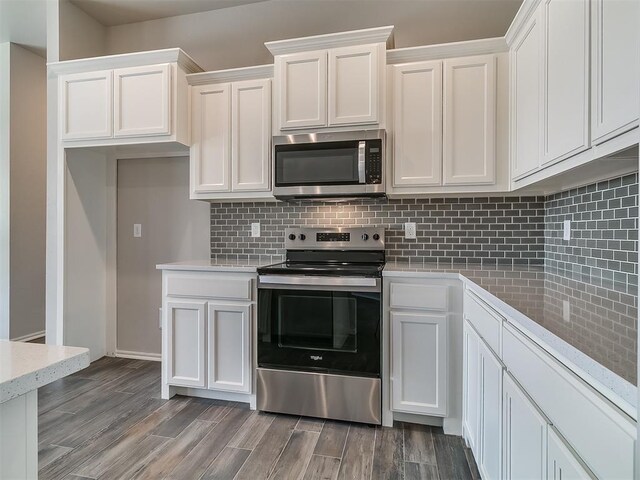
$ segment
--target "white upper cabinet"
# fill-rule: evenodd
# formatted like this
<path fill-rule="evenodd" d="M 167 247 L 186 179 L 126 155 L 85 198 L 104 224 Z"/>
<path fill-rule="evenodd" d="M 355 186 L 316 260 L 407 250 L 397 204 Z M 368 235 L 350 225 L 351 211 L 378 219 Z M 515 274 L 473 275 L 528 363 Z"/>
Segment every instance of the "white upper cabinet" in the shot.
<path fill-rule="evenodd" d="M 330 126 L 376 123 L 378 122 L 378 113 L 380 69 L 379 65 L 380 55 L 378 45 L 360 45 L 331 49 L 328 53 L 328 110 Z"/>
<path fill-rule="evenodd" d="M 327 122 L 327 51 L 313 51 L 279 56 L 275 57 L 275 83 L 277 90 L 279 121 L 279 126 L 281 130 L 326 126 Z"/>
<path fill-rule="evenodd" d="M 444 78 L 443 181 L 443 185 L 479 185 L 496 183 L 496 55 L 480 55 L 471 57 L 444 60 Z"/>
<path fill-rule="evenodd" d="M 363 125 L 377 125 L 382 127 L 385 93 L 385 59 L 386 45 L 389 41 L 393 27 L 379 27 L 369 29 L 270 42 L 265 44 L 274 56 L 274 99 L 275 105 L 274 134 L 296 129 L 316 130 L 323 127 L 334 128 Z"/>
<path fill-rule="evenodd" d="M 591 43 L 592 115 L 591 120 L 592 142 L 597 145 L 638 125 L 640 102 L 638 86 L 640 82 L 640 29 L 637 24 L 640 13 L 640 2 L 633 0 L 591 0 Z"/>
<path fill-rule="evenodd" d="M 393 98 L 392 103 L 394 131 L 392 181 L 394 187 L 418 186 L 420 187 L 442 185 L 442 61 L 428 61 L 393 66 Z"/>
<path fill-rule="evenodd" d="M 171 66 L 167 64 L 118 69 L 114 70 L 114 136 L 128 136 L 169 135 L 171 126 Z"/>
<path fill-rule="evenodd" d="M 200 72 L 200 67 L 179 48 L 75 60 L 49 64 L 50 71 L 57 75 L 60 90 L 59 103 L 60 140 L 68 147 L 83 147 L 177 142 L 187 147 L 190 142 L 189 119 L 189 95 L 186 77 L 187 73 Z"/>
<path fill-rule="evenodd" d="M 192 142 L 190 153 L 190 170 L 191 198 L 209 200 L 271 198 L 271 78 L 257 78 L 226 82 L 220 80 L 242 78 L 258 75 L 271 75 L 271 67 L 252 67 L 248 69 L 201 73 L 189 76 L 191 86 Z"/>
<path fill-rule="evenodd" d="M 392 410 L 403 412 L 442 416 L 447 415 L 447 397 L 448 376 L 447 359 L 448 353 L 447 314 L 431 314 L 412 312 L 399 312 L 391 311 L 390 316 L 391 321 L 392 355 Z"/>
<path fill-rule="evenodd" d="M 542 79 L 542 32 L 540 11 L 538 10 L 528 21 L 525 27 L 512 46 L 510 57 L 511 66 L 511 143 L 512 177 L 516 179 L 536 170 L 540 165 L 540 126 L 541 110 L 540 106 Z"/>
<path fill-rule="evenodd" d="M 230 84 L 226 83 L 207 86 L 192 87 L 192 144 L 190 150 L 191 178 L 191 193 L 226 192 L 230 190 L 230 143 L 231 137 Z"/>
<path fill-rule="evenodd" d="M 233 191 L 267 191 L 271 190 L 270 179 L 271 102 L 271 81 L 267 79 L 261 79 L 232 83 L 232 131 L 231 166 Z"/>
<path fill-rule="evenodd" d="M 70 74 L 62 77 L 60 81 L 60 102 L 63 115 L 61 130 L 61 139 L 66 140 L 76 140 L 109 138 L 113 135 L 112 106 L 113 87 L 112 86 L 113 72 L 108 70 L 84 73 Z"/>
<path fill-rule="evenodd" d="M 543 76 L 542 163 L 546 164 L 557 161 L 581 152 L 589 147 L 589 3 L 584 0 L 542 0 L 544 58 L 543 63 Z"/>

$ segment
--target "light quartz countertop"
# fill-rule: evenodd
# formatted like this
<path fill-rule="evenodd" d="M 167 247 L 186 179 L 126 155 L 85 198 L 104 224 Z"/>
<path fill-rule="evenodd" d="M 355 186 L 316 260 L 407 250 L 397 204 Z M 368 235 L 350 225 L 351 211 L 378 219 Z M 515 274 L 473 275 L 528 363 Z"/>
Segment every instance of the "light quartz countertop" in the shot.
<path fill-rule="evenodd" d="M 57 346 L 0 340 L 0 404 L 83 369 L 89 365 L 89 352 L 88 348 Z"/>
<path fill-rule="evenodd" d="M 223 259 L 208 259 L 206 260 L 196 260 L 176 262 L 156 265 L 156 268 L 160 270 L 208 271 L 215 272 L 238 272 L 255 273 L 259 267 L 268 265 L 282 261 L 281 259 L 267 260 L 245 260 Z"/>
<path fill-rule="evenodd" d="M 527 266 L 493 266 L 475 265 L 456 266 L 430 263 L 388 262 L 383 272 L 384 277 L 458 278 L 500 313 L 509 322 L 634 418 L 637 414 L 637 370 L 637 295 L 629 285 L 616 284 L 603 279 L 596 279 L 569 272 L 546 269 L 541 265 Z"/>

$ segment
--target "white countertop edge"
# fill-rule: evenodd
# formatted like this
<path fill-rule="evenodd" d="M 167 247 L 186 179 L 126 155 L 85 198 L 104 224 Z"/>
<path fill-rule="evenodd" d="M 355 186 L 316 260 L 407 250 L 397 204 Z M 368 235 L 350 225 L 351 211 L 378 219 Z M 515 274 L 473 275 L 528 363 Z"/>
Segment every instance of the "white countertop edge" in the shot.
<path fill-rule="evenodd" d="M 450 272 L 406 271 L 393 269 L 383 271 L 383 277 L 443 278 L 460 280 L 504 316 L 508 321 L 540 347 L 565 366 L 633 419 L 637 421 L 637 387 L 622 378 L 593 359 L 515 309 L 460 273 Z"/>
<path fill-rule="evenodd" d="M 254 264 L 231 263 L 210 264 L 194 262 L 178 262 L 174 263 L 160 264 L 156 265 L 156 270 L 185 271 L 197 271 L 220 272 L 231 272 L 256 273 L 259 266 Z"/>
<path fill-rule="evenodd" d="M 72 356 L 54 362 L 46 366 L 26 373 L 18 377 L 12 378 L 0 384 L 0 403 L 6 402 L 24 394 L 42 387 L 59 379 L 77 372 L 89 366 L 90 362 L 90 354 L 88 349 L 84 348 L 77 348 L 80 352 Z"/>

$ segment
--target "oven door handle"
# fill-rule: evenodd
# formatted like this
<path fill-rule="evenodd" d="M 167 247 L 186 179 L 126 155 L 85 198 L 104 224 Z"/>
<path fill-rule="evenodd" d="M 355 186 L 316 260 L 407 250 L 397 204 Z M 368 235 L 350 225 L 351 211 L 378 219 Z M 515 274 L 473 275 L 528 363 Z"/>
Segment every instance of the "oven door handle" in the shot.
<path fill-rule="evenodd" d="M 365 184 L 366 182 L 365 168 L 366 164 L 365 162 L 366 146 L 366 141 L 360 141 L 358 145 L 358 175 L 360 184 Z"/>
<path fill-rule="evenodd" d="M 271 285 L 296 286 L 309 286 L 352 287 L 374 287 L 378 286 L 378 279 L 365 277 L 335 277 L 313 276 L 277 275 L 260 275 L 259 280 L 260 284 Z"/>

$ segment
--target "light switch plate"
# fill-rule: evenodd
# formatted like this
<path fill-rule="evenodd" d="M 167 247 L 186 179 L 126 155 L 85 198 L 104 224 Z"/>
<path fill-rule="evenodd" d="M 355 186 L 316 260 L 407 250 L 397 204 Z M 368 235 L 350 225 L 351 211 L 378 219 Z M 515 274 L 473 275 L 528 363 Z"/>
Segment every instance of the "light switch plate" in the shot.
<path fill-rule="evenodd" d="M 571 221 L 569 220 L 565 220 L 563 226 L 563 239 L 568 242 L 571 238 Z"/>
<path fill-rule="evenodd" d="M 260 223 L 251 223 L 251 237 L 259 237 L 261 236 L 261 232 Z"/>
<path fill-rule="evenodd" d="M 404 224 L 405 238 L 406 239 L 416 239 L 416 223 L 414 222 L 407 222 Z"/>
<path fill-rule="evenodd" d="M 134 224 L 133 233 L 134 238 L 140 238 L 142 237 L 142 233 L 141 224 Z"/>

